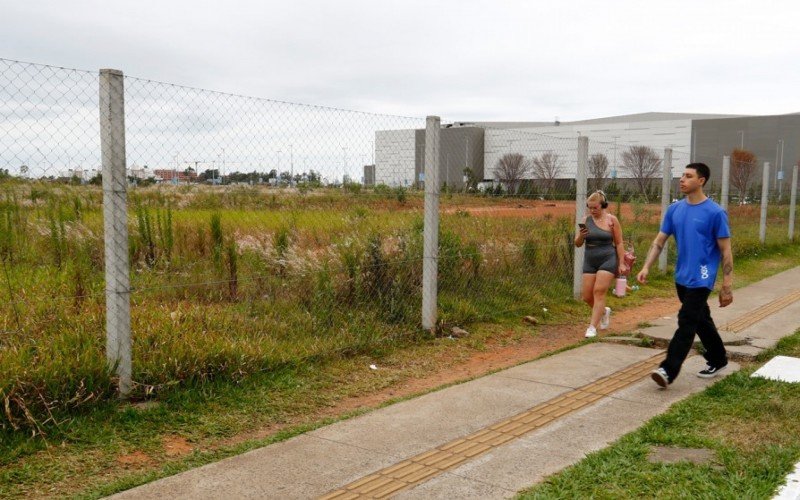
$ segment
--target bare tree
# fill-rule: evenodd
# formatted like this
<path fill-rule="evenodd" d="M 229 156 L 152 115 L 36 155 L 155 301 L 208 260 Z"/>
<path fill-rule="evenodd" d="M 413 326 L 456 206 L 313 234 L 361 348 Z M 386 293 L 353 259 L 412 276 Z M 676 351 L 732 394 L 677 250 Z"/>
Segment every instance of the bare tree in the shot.
<path fill-rule="evenodd" d="M 757 165 L 757 159 L 754 153 L 748 150 L 736 148 L 732 151 L 731 159 L 730 182 L 739 192 L 739 204 L 743 203 L 745 199 L 747 189 Z"/>
<path fill-rule="evenodd" d="M 662 160 L 656 152 L 650 146 L 630 146 L 627 150 L 622 153 L 622 167 L 634 180 L 645 200 L 648 201 L 647 191 L 652 179 L 656 178 L 660 170 Z"/>
<path fill-rule="evenodd" d="M 593 190 L 600 190 L 604 188 L 608 173 L 609 161 L 605 154 L 599 153 L 591 155 L 588 164 L 590 176 L 592 180 Z"/>
<path fill-rule="evenodd" d="M 554 187 L 556 179 L 561 175 L 562 165 L 559 155 L 552 152 L 548 151 L 533 159 L 532 164 L 533 176 L 543 181 L 546 195 L 550 193 Z"/>
<path fill-rule="evenodd" d="M 515 194 L 519 187 L 521 180 L 527 176 L 530 170 L 530 163 L 522 154 L 516 153 L 510 153 L 502 156 L 497 162 L 495 166 L 495 176 L 505 187 L 509 194 Z"/>

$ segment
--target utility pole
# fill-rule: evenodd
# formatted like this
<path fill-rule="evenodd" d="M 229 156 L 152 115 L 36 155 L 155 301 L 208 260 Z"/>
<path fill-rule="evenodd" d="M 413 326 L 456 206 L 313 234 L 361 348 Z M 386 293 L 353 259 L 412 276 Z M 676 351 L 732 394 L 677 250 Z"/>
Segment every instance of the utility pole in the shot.
<path fill-rule="evenodd" d="M 342 147 L 343 153 L 343 185 L 345 184 L 344 180 L 347 175 L 346 173 L 347 169 L 347 147 Z"/>
<path fill-rule="evenodd" d="M 777 152 L 777 143 L 776 146 L 776 182 L 778 185 L 778 201 L 780 202 L 782 198 L 783 169 L 783 155 L 784 143 L 783 139 L 779 139 L 778 142 L 780 145 L 780 153 L 779 158 Z"/>

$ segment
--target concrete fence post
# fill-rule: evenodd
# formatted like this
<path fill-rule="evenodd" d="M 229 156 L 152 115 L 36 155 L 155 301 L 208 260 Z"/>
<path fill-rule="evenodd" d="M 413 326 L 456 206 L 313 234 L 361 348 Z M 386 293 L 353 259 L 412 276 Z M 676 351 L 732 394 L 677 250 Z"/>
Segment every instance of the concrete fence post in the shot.
<path fill-rule="evenodd" d="M 764 162 L 763 167 L 762 183 L 761 206 L 759 237 L 761 243 L 764 244 L 766 241 L 766 230 L 769 189 L 769 180 L 770 166 L 769 162 Z"/>
<path fill-rule="evenodd" d="M 426 120 L 424 182 L 425 189 L 424 204 L 424 243 L 422 309 L 422 325 L 424 329 L 431 330 L 435 328 L 437 320 L 438 266 L 439 197 L 439 163 L 441 119 L 436 116 L 428 116 Z"/>
<path fill-rule="evenodd" d="M 99 78 L 99 99 L 103 195 L 104 240 L 105 246 L 106 328 L 107 339 L 106 350 L 107 362 L 114 368 L 119 379 L 118 384 L 120 394 L 123 398 L 131 392 L 132 360 L 130 317 L 130 288 L 127 216 L 127 186 L 125 136 L 124 81 L 122 71 L 101 68 Z"/>
<path fill-rule="evenodd" d="M 730 174 L 730 156 L 723 156 L 722 168 L 721 187 L 721 206 L 726 212 L 728 208 L 729 198 Z"/>
<path fill-rule="evenodd" d="M 663 160 L 662 189 L 661 200 L 661 220 L 663 220 L 671 200 L 672 163 L 672 148 L 665 148 Z M 663 272 L 667 272 L 668 243 L 666 241 L 659 257 L 659 271 Z"/>
<path fill-rule="evenodd" d="M 788 233 L 788 237 L 790 241 L 794 241 L 794 234 L 796 210 L 798 177 L 798 164 L 794 164 L 792 172 L 792 176 L 790 192 L 789 224 Z"/>
<path fill-rule="evenodd" d="M 576 220 L 573 230 L 577 231 L 577 223 L 584 221 L 586 212 L 587 184 L 588 149 L 588 137 L 582 136 L 578 138 L 577 149 L 576 193 L 575 216 Z M 579 299 L 581 296 L 583 259 L 584 257 L 584 246 L 574 248 L 573 283 L 573 292 L 574 298 Z"/>

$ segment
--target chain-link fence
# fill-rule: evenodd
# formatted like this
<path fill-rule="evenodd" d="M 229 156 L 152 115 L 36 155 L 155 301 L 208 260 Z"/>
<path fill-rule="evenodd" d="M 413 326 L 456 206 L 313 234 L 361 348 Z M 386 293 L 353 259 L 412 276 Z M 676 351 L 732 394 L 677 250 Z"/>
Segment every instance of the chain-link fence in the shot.
<path fill-rule="evenodd" d="M 5 408 L 2 427 L 40 427 L 59 412 L 110 397 L 118 391 L 133 397 L 152 396 L 175 386 L 222 378 L 234 380 L 256 372 L 371 352 L 390 344 L 414 341 L 425 329 L 447 334 L 452 327 L 545 313 L 550 303 L 573 301 L 581 254 L 573 245 L 576 219 L 583 219 L 586 193 L 603 189 L 626 237 L 642 258 L 658 227 L 663 205 L 678 197 L 677 178 L 691 158 L 688 152 L 661 144 L 542 134 L 527 126 L 463 123 L 357 112 L 221 93 L 128 77 L 117 71 L 87 72 L 0 59 L 0 100 L 3 112 L 0 146 L 0 253 L 3 269 L 0 308 L 0 392 Z M 730 205 L 735 248 L 743 252 L 784 241 L 776 228 L 790 220 L 786 201 L 769 209 L 767 239 L 759 241 L 753 204 Z M 664 165 L 672 166 L 664 185 Z"/>

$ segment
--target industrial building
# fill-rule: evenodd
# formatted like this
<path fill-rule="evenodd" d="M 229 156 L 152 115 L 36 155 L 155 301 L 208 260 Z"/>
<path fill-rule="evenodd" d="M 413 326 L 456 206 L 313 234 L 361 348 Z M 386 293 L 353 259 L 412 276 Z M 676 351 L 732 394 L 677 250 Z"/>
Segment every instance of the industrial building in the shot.
<path fill-rule="evenodd" d="M 706 162 L 712 169 L 712 182 L 719 182 L 723 156 L 740 147 L 752 152 L 758 157 L 758 167 L 753 176 L 760 182 L 761 166 L 765 160 L 771 163 L 773 186 L 783 178 L 790 179 L 787 174 L 800 158 L 800 113 L 764 116 L 650 112 L 570 122 L 456 122 L 442 125 L 440 155 L 440 183 L 459 189 L 464 185 L 464 168 L 470 168 L 477 179 L 491 180 L 495 178 L 495 167 L 502 156 L 509 153 L 519 153 L 532 160 L 545 153 L 556 155 L 559 169 L 558 178 L 571 179 L 575 176 L 577 164 L 577 137 L 584 136 L 589 138 L 590 155 L 602 152 L 609 160 L 609 177 L 628 177 L 622 165 L 622 153 L 632 146 L 650 146 L 660 156 L 666 147 L 673 150 L 673 172 L 679 176 L 681 166 L 692 161 Z M 414 186 L 419 184 L 424 167 L 425 130 L 377 131 L 375 145 L 375 182 L 390 185 Z"/>

